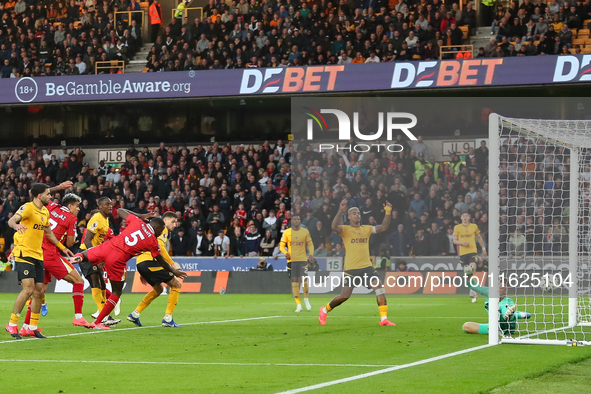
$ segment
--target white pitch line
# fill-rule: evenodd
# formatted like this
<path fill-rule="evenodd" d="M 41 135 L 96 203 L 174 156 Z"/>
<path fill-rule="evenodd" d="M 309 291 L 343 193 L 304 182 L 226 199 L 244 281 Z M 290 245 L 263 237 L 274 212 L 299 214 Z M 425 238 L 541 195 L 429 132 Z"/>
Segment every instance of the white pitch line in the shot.
<path fill-rule="evenodd" d="M 303 366 L 324 367 L 361 367 L 374 368 L 389 367 L 393 365 L 389 365 L 347 364 L 318 364 L 296 363 L 241 363 L 219 362 L 173 362 L 151 361 L 110 361 L 88 360 L 33 360 L 11 359 L 0 359 L 0 362 L 18 362 L 53 363 L 74 363 L 78 364 L 83 363 L 97 363 L 102 364 L 106 363 L 119 364 L 137 364 L 160 365 L 205 365 L 242 366 L 290 366 L 299 367 Z"/>
<path fill-rule="evenodd" d="M 366 378 L 399 370 L 425 364 L 436 361 L 487 348 L 495 345 L 488 345 L 484 345 L 475 347 L 422 360 L 415 362 L 391 367 L 367 373 L 357 375 L 346 378 L 331 381 L 296 389 L 285 391 L 277 394 L 295 394 L 324 388 L 330 386 Z"/>
<path fill-rule="evenodd" d="M 162 325 L 156 325 L 154 326 L 132 327 L 128 328 L 105 330 L 91 330 L 83 332 L 68 334 L 52 336 L 48 336 L 47 339 L 69 337 L 75 336 L 96 334 L 100 333 L 109 332 L 119 332 L 131 330 L 147 329 L 152 328 L 162 328 Z M 196 325 L 213 324 L 226 323 L 248 321 L 279 318 L 283 316 L 267 316 L 265 317 L 259 317 L 227 320 L 186 323 L 182 324 L 182 326 Z M 40 338 L 27 338 L 20 340 L 14 340 L 0 341 L 0 344 L 7 343 L 22 343 L 26 341 L 34 340 L 38 340 Z"/>

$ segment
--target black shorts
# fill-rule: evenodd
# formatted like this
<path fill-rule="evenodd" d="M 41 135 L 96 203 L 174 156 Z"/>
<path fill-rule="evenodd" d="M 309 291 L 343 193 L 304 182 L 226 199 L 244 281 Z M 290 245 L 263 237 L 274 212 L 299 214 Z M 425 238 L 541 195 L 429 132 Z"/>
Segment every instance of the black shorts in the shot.
<path fill-rule="evenodd" d="M 287 262 L 287 268 L 289 277 L 301 277 L 306 275 L 305 267 L 307 266 L 307 262 L 297 261 Z"/>
<path fill-rule="evenodd" d="M 152 286 L 158 285 L 162 283 L 166 283 L 174 279 L 174 274 L 164 269 L 155 259 L 151 261 L 145 261 L 137 264 L 137 272 Z"/>
<path fill-rule="evenodd" d="M 346 270 L 344 273 L 343 287 L 367 287 L 368 289 L 372 289 L 372 284 L 376 285 L 381 282 L 378 274 L 374 267 L 371 266 L 366 268 Z M 354 279 L 359 278 L 361 279 Z"/>
<path fill-rule="evenodd" d="M 44 269 L 44 265 L 43 261 L 30 257 L 22 256 L 22 252 L 20 256 L 15 256 L 16 268 L 18 275 L 19 284 L 23 279 L 28 279 L 33 278 L 35 283 L 44 283 L 44 278 L 45 274 Z"/>
<path fill-rule="evenodd" d="M 98 274 L 103 277 L 103 270 L 96 265 L 92 265 L 94 264 L 90 262 L 80 262 L 79 264 L 80 272 L 81 270 L 83 276 L 90 282 L 90 281 L 89 277 L 93 274 Z"/>
<path fill-rule="evenodd" d="M 476 264 L 477 263 L 476 258 L 477 260 L 477 253 L 468 253 L 470 254 L 461 255 L 460 258 L 461 265 L 464 266 L 468 265 L 472 263 Z"/>

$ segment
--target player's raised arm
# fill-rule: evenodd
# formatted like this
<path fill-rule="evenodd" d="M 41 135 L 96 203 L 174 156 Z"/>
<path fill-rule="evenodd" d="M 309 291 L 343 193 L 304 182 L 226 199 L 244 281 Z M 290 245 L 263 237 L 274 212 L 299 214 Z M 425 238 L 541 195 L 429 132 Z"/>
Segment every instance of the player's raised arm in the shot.
<path fill-rule="evenodd" d="M 74 185 L 74 183 L 70 181 L 66 181 L 54 187 L 49 189 L 50 194 L 51 194 L 60 190 L 64 190 L 68 189 Z"/>
<path fill-rule="evenodd" d="M 168 263 L 160 253 L 155 259 L 165 270 L 173 273 L 176 277 L 183 278 L 187 277 L 187 274 L 177 269 L 173 266 Z"/>
<path fill-rule="evenodd" d="M 70 257 L 74 257 L 74 254 L 61 243 L 55 236 L 55 235 L 49 226 L 46 226 L 44 229 L 45 236 L 49 239 L 49 241 L 68 256 Z"/>
<path fill-rule="evenodd" d="M 342 227 L 341 223 L 343 214 L 346 214 L 347 208 L 347 200 L 345 199 L 344 198 L 340 204 L 338 213 L 336 214 L 334 219 L 333 220 L 331 228 L 338 234 L 342 234 Z"/>
<path fill-rule="evenodd" d="M 391 216 L 392 206 L 388 201 L 384 206 L 385 216 L 383 221 L 381 225 L 376 226 L 376 233 L 379 233 L 387 231 L 389 227 Z"/>
<path fill-rule="evenodd" d="M 117 214 L 121 219 L 126 220 L 129 215 L 133 215 L 144 221 L 154 217 L 154 213 L 150 212 L 146 214 L 138 214 L 123 208 L 119 208 L 117 211 Z"/>

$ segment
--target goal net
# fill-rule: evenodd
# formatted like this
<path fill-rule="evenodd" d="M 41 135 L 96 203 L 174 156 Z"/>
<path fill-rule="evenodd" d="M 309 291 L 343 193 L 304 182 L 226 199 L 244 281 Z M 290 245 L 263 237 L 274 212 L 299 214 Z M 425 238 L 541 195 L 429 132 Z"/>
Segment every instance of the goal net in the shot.
<path fill-rule="evenodd" d="M 589 275 L 591 244 L 589 201 L 591 192 L 591 121 L 548 120 L 507 118 L 496 114 L 490 114 L 489 145 L 490 149 L 489 172 L 489 284 L 490 288 L 489 309 L 489 343 L 549 344 L 578 346 L 591 344 L 591 284 Z M 507 314 L 511 301 L 515 303 L 515 312 Z"/>

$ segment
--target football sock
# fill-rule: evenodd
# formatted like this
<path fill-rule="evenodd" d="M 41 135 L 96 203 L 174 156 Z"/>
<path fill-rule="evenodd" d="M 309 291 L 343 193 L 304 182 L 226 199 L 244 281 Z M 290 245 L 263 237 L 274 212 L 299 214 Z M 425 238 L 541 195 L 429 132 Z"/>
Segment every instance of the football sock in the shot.
<path fill-rule="evenodd" d="M 45 293 L 42 300 L 42 304 L 45 305 L 47 302 Z"/>
<path fill-rule="evenodd" d="M 143 312 L 143 310 L 149 306 L 153 300 L 157 298 L 159 295 L 156 291 L 152 290 L 150 292 L 146 294 L 146 295 L 140 303 L 136 308 L 135 310 L 139 313 Z"/>
<path fill-rule="evenodd" d="M 29 329 L 32 330 L 36 330 L 37 328 L 40 316 L 40 314 L 38 313 L 31 313 L 30 321 L 29 325 Z"/>
<path fill-rule="evenodd" d="M 104 305 L 101 291 L 99 288 L 92 288 L 92 297 L 96 305 L 98 310 L 101 311 Z"/>
<path fill-rule="evenodd" d="M 380 305 L 382 306 L 378 306 L 380 316 L 381 320 L 382 321 L 383 321 L 387 319 L 387 315 L 388 307 L 387 305 Z"/>
<path fill-rule="evenodd" d="M 307 300 L 308 296 L 309 286 L 307 281 L 306 280 L 303 284 L 304 299 L 305 297 Z"/>
<path fill-rule="evenodd" d="M 299 297 L 299 283 L 295 282 L 292 282 L 292 293 L 295 299 L 296 304 L 299 305 L 301 304 L 301 301 Z"/>
<path fill-rule="evenodd" d="M 103 320 L 106 317 L 110 315 L 120 298 L 115 295 L 116 294 L 111 294 L 104 307 L 97 318 L 94 323 L 96 324 L 100 324 Z"/>
<path fill-rule="evenodd" d="M 107 295 L 107 290 L 101 290 L 102 302 L 103 306 L 105 304 L 107 299 L 108 299 L 109 295 Z"/>
<path fill-rule="evenodd" d="M 84 284 L 82 283 L 77 283 L 73 285 L 72 299 L 73 298 L 75 314 L 82 314 L 83 303 L 84 297 L 83 290 L 84 292 Z"/>
<path fill-rule="evenodd" d="M 172 315 L 176 307 L 180 294 L 180 289 L 178 288 L 170 288 L 170 292 L 168 297 L 168 301 L 166 311 L 166 315 Z"/>
<path fill-rule="evenodd" d="M 327 303 L 326 307 L 324 308 L 324 312 L 327 313 L 331 311 L 333 309 L 330 305 L 330 303 Z"/>
<path fill-rule="evenodd" d="M 26 303 L 25 305 L 28 306 L 31 304 L 32 300 L 33 299 L 29 298 Z"/>
<path fill-rule="evenodd" d="M 18 325 L 19 317 L 20 319 L 20 314 L 17 314 L 11 313 L 11 315 L 9 323 L 10 326 L 16 326 Z"/>
<path fill-rule="evenodd" d="M 103 290 L 102 290 L 103 292 L 103 294 L 106 300 L 107 299 L 111 296 L 112 293 L 107 289 Z"/>
<path fill-rule="evenodd" d="M 29 307 L 28 307 L 25 319 L 24 324 L 28 325 L 30 324 L 31 312 L 31 308 L 29 304 Z"/>
<path fill-rule="evenodd" d="M 167 322 L 171 322 L 172 320 L 172 315 L 168 314 L 165 314 L 164 319 Z"/>

